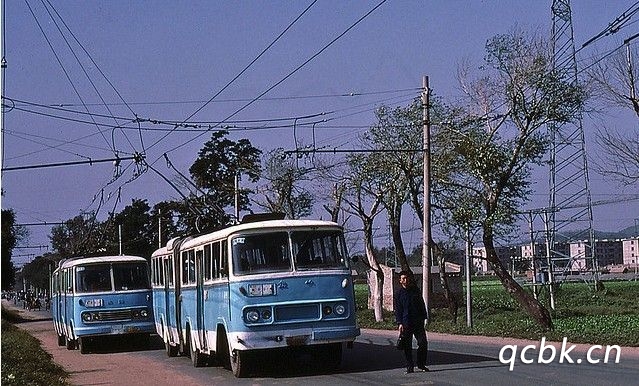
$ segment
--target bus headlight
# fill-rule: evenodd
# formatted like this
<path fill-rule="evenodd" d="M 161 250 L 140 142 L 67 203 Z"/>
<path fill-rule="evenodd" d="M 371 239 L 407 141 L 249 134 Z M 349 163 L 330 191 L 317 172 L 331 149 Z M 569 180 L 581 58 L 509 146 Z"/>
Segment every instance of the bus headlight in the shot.
<path fill-rule="evenodd" d="M 144 318 L 148 317 L 148 313 L 146 309 L 144 309 L 140 311 L 140 316 Z"/>
<path fill-rule="evenodd" d="M 263 310 L 262 313 L 262 319 L 267 320 L 269 320 L 271 317 L 271 311 L 269 310 Z"/>
<path fill-rule="evenodd" d="M 335 306 L 334 310 L 336 314 L 341 316 L 345 314 L 346 310 L 346 308 L 344 305 L 340 304 L 339 304 Z"/>
<path fill-rule="evenodd" d="M 258 311 L 256 310 L 250 310 L 246 312 L 246 320 L 251 323 L 255 323 L 259 321 L 260 316 Z"/>
<path fill-rule="evenodd" d="M 82 319 L 84 322 L 88 322 L 92 321 L 92 317 L 91 313 L 87 312 L 82 314 Z"/>

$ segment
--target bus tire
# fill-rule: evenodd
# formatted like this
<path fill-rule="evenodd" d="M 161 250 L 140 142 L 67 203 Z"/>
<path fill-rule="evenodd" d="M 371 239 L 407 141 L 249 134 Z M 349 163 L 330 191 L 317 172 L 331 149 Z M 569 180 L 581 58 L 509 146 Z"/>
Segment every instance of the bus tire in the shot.
<path fill-rule="evenodd" d="M 77 341 L 78 350 L 79 349 L 81 354 L 87 354 L 90 352 L 89 347 L 89 338 L 85 338 L 79 337 Z"/>
<path fill-rule="evenodd" d="M 76 341 L 67 337 L 66 338 L 66 346 L 67 350 L 72 350 L 76 349 Z"/>
<path fill-rule="evenodd" d="M 59 347 L 65 346 L 66 342 L 66 339 L 64 335 L 57 335 L 57 343 Z"/>
<path fill-rule="evenodd" d="M 201 353 L 197 348 L 193 351 L 192 345 L 190 327 L 187 330 L 187 341 L 186 343 L 188 347 L 188 355 L 191 359 L 192 363 L 194 367 L 201 367 L 205 366 L 208 361 L 205 355 Z"/>
<path fill-rule="evenodd" d="M 249 372 L 250 368 L 249 357 L 249 352 L 236 350 L 231 354 L 229 358 L 232 372 L 236 378 L 243 378 L 247 376 Z"/>
<path fill-rule="evenodd" d="M 342 358 L 342 343 L 331 343 L 321 345 L 316 348 L 317 359 L 317 363 L 320 363 L 325 370 L 330 371 L 335 371 L 340 367 Z"/>
<path fill-rule="evenodd" d="M 176 357 L 178 354 L 178 347 L 170 344 L 168 337 L 167 336 L 164 340 L 165 347 L 165 351 L 168 357 Z"/>

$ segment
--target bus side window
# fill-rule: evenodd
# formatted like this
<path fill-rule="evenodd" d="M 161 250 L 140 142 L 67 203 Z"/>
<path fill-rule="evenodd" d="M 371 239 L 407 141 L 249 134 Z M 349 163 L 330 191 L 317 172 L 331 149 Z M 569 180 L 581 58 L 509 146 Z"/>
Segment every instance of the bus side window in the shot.
<path fill-rule="evenodd" d="M 168 283 L 170 287 L 174 287 L 174 257 L 170 256 L 168 260 L 166 276 L 167 276 Z"/>
<path fill-rule="evenodd" d="M 211 248 L 211 244 L 208 244 L 204 246 L 204 280 L 207 281 L 212 279 L 212 261 Z"/>
<path fill-rule="evenodd" d="M 220 269 L 219 276 L 220 278 L 224 278 L 228 276 L 228 242 L 225 240 L 221 242 L 221 248 Z"/>
<path fill-rule="evenodd" d="M 158 258 L 158 275 L 159 273 L 158 280 L 158 284 L 162 286 L 164 286 L 164 261 L 163 257 L 159 257 L 161 258 Z"/>
<path fill-rule="evenodd" d="M 182 262 L 182 278 L 181 283 L 183 284 L 187 284 L 188 282 L 188 274 L 189 270 L 188 263 L 188 258 L 187 253 L 185 250 L 182 254 L 181 258 Z"/>
<path fill-rule="evenodd" d="M 188 253 L 188 283 L 193 285 L 196 281 L 195 274 L 195 251 L 193 250 L 189 250 Z"/>
<path fill-rule="evenodd" d="M 212 245 L 212 276 L 215 280 L 216 279 L 220 278 L 220 243 L 215 241 Z"/>

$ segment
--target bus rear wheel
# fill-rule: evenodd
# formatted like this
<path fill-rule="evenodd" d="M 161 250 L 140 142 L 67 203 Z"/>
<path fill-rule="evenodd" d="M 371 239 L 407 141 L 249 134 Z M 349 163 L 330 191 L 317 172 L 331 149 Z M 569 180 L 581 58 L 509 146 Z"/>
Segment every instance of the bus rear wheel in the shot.
<path fill-rule="evenodd" d="M 57 342 L 58 346 L 65 346 L 66 342 L 66 337 L 63 335 L 57 335 Z"/>
<path fill-rule="evenodd" d="M 192 363 L 194 367 L 200 367 L 204 366 L 208 363 L 208 359 L 206 355 L 202 354 L 196 347 L 195 351 L 192 347 L 190 328 L 187 331 L 187 340 L 186 344 L 188 345 L 188 355 L 191 359 Z"/>
<path fill-rule="evenodd" d="M 66 338 L 66 346 L 67 350 L 72 350 L 76 349 L 76 341 L 67 337 Z"/>
<path fill-rule="evenodd" d="M 164 339 L 165 351 L 168 357 L 176 357 L 178 354 L 178 347 L 176 346 L 171 345 L 167 336 L 167 338 Z"/>

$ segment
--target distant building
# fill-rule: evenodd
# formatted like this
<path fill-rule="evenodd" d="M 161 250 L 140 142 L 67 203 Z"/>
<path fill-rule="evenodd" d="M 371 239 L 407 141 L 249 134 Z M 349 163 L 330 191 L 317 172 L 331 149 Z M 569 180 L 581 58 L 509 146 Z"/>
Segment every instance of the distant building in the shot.
<path fill-rule="evenodd" d="M 639 263 L 639 237 L 635 238 L 622 240 L 622 260 L 624 265 L 629 265 L 633 266 Z"/>
<path fill-rule="evenodd" d="M 513 269 L 520 270 L 520 265 L 526 265 L 526 263 L 522 263 L 522 253 L 520 247 L 510 246 L 500 246 L 495 248 L 499 259 L 501 262 L 509 271 Z M 473 267 L 476 273 L 481 274 L 491 273 L 493 269 L 486 259 L 487 254 L 485 247 L 473 247 Z"/>

